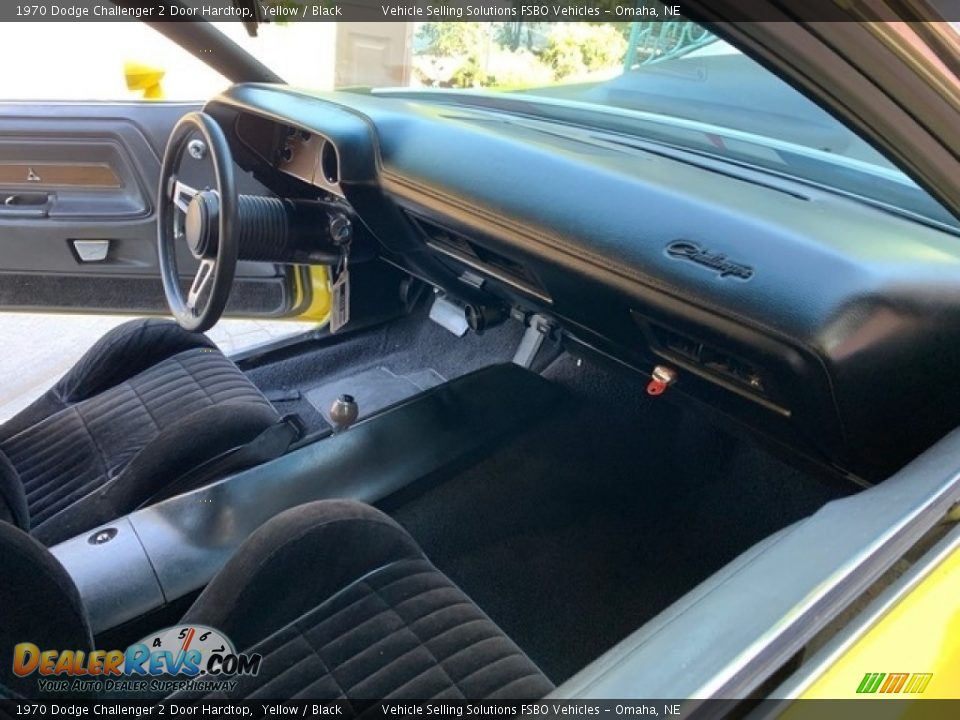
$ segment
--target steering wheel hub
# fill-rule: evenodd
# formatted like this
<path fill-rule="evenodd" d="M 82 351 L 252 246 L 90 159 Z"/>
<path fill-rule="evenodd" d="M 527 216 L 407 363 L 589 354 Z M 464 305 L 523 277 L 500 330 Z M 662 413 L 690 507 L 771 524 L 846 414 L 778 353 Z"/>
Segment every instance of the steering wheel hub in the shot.
<path fill-rule="evenodd" d="M 196 194 L 187 207 L 184 222 L 184 233 L 187 244 L 194 257 L 198 259 L 209 258 L 215 258 L 217 254 L 219 217 L 219 198 L 215 192 L 207 190 Z"/>

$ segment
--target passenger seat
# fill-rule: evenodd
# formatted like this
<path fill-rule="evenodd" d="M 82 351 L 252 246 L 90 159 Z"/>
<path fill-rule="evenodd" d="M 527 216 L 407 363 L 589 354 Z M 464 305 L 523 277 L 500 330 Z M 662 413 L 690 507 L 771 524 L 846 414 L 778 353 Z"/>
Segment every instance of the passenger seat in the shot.
<path fill-rule="evenodd" d="M 408 699 L 531 699 L 544 697 L 554 687 L 532 661 L 458 588 L 429 562 L 410 535 L 388 516 L 363 503 L 336 500 L 308 503 L 280 514 L 253 533 L 203 591 L 180 622 L 213 627 L 231 639 L 238 652 L 260 653 L 263 659 L 257 676 L 237 676 L 236 688 L 211 698 Z M 23 697 L 37 697 L 36 676 L 17 677 L 12 674 L 13 645 L 27 640 L 42 648 L 92 650 L 90 626 L 78 592 L 63 567 L 37 540 L 11 525 L 0 523 L 0 556 L 5 557 L 5 578 L 0 587 L 0 684 Z"/>

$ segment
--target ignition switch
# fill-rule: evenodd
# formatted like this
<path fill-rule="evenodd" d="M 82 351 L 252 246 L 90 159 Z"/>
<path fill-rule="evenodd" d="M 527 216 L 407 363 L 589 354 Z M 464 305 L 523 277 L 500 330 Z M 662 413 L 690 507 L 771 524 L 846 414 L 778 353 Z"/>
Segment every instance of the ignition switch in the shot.
<path fill-rule="evenodd" d="M 648 395 L 654 396 L 658 396 L 664 393 L 668 387 L 676 381 L 677 377 L 677 372 L 668 366 L 658 365 L 653 369 L 651 380 L 647 386 L 646 391 Z"/>

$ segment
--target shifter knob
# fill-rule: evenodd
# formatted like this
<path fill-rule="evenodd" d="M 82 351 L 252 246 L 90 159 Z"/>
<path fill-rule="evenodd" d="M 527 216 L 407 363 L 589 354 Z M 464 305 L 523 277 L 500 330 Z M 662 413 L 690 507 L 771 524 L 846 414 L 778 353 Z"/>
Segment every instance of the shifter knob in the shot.
<path fill-rule="evenodd" d="M 354 397 L 348 394 L 342 394 L 333 403 L 330 409 L 330 418 L 334 425 L 334 432 L 338 432 L 346 429 L 352 425 L 357 419 L 359 412 L 359 407 Z"/>

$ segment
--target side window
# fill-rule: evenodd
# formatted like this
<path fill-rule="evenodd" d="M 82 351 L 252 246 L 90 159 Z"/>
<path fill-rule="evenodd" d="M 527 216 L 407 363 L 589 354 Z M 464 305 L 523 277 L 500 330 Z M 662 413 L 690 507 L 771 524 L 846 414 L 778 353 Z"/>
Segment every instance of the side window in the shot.
<path fill-rule="evenodd" d="M 0 87 L 0 101 L 128 101 L 143 100 L 204 101 L 229 85 L 228 80 L 201 61 L 144 23 L 87 22 L 75 23 L 5 23 L 0 28 L 0 67 L 20 69 L 5 74 Z"/>

